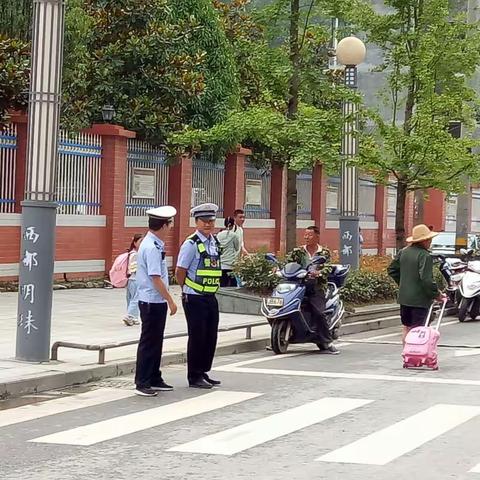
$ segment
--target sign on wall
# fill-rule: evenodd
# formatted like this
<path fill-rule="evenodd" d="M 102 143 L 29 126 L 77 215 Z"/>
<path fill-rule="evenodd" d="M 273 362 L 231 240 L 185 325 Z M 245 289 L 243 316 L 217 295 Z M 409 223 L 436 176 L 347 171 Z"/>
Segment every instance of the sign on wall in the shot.
<path fill-rule="evenodd" d="M 252 206 L 262 206 L 262 180 L 250 179 L 246 179 L 245 190 L 245 204 Z"/>
<path fill-rule="evenodd" d="M 150 199 L 155 200 L 156 180 L 156 170 L 148 168 L 133 168 L 132 177 L 132 198 L 137 198 Z"/>

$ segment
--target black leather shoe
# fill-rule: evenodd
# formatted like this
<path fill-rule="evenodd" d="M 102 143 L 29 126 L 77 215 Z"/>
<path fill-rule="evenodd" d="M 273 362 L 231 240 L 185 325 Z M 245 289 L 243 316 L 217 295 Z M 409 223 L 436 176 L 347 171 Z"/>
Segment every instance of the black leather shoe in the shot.
<path fill-rule="evenodd" d="M 209 374 L 204 373 L 203 376 L 204 380 L 205 380 L 210 384 L 213 386 L 217 386 L 221 385 L 221 381 L 216 380 L 212 379 L 207 375 Z"/>
<path fill-rule="evenodd" d="M 212 389 L 213 387 L 213 385 L 212 384 L 207 382 L 204 378 L 201 378 L 195 381 L 190 381 L 189 383 L 189 387 L 193 388 L 206 389 Z"/>

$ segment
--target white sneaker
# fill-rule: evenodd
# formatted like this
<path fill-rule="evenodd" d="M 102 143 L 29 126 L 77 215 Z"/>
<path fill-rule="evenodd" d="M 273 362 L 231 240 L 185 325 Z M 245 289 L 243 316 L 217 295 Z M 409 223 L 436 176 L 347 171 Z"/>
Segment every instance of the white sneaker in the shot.
<path fill-rule="evenodd" d="M 134 321 L 132 317 L 128 316 L 127 316 L 123 318 L 123 322 L 124 322 L 126 326 L 132 326 L 134 325 Z"/>

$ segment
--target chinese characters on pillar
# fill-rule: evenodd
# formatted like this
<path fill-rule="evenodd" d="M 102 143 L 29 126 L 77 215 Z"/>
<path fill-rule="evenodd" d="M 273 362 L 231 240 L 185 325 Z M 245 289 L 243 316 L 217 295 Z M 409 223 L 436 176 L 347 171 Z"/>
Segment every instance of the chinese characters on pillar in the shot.
<path fill-rule="evenodd" d="M 24 307 L 26 311 L 20 312 L 18 319 L 18 326 L 23 327 L 28 335 L 34 330 L 38 330 L 35 321 L 32 310 L 28 307 Z M 35 284 L 29 282 L 28 284 L 20 285 L 21 298 L 25 301 L 23 305 L 33 306 L 35 303 Z M 39 253 L 26 249 L 22 261 L 23 266 L 30 272 L 39 265 L 37 257 Z M 35 227 L 31 226 L 26 228 L 24 236 L 25 240 L 31 244 L 28 248 L 34 250 L 36 242 L 39 240 L 40 236 L 35 231 Z"/>
<path fill-rule="evenodd" d="M 350 231 L 345 231 L 342 236 L 342 254 L 348 257 L 349 256 L 353 254 L 353 246 L 348 242 L 351 242 L 353 238 L 352 233 L 351 235 Z"/>

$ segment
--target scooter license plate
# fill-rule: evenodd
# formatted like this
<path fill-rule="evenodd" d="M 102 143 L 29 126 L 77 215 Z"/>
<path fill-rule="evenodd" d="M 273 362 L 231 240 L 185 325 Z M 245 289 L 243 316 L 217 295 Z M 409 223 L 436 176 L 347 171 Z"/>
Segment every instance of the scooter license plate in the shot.
<path fill-rule="evenodd" d="M 282 307 L 284 304 L 284 299 L 282 298 L 270 297 L 272 298 L 268 298 L 266 302 L 267 306 L 272 307 Z"/>

